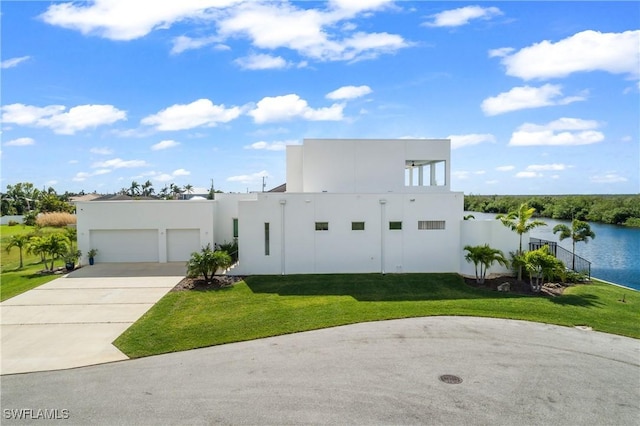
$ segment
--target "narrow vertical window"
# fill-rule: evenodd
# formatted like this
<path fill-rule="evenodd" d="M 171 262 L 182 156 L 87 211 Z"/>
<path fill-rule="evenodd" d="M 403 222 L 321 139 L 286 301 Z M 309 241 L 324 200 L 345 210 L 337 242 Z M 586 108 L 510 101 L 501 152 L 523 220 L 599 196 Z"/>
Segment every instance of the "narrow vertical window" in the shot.
<path fill-rule="evenodd" d="M 238 220 L 237 218 L 233 218 L 233 238 L 238 238 Z"/>
<path fill-rule="evenodd" d="M 269 223 L 264 223 L 265 246 L 265 255 L 269 256 L 270 252 L 270 236 Z"/>

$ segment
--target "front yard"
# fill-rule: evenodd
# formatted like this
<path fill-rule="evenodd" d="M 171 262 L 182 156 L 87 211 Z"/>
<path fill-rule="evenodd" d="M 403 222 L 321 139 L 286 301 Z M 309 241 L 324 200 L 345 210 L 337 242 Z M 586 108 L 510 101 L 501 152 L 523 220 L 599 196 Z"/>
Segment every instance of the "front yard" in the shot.
<path fill-rule="evenodd" d="M 356 274 L 350 275 L 306 275 L 249 277 L 233 286 L 219 290 L 170 292 L 137 322 L 113 343 L 129 357 L 138 357 L 335 326 L 370 321 L 425 316 L 452 315 L 489 317 L 527 320 L 567 326 L 588 326 L 598 331 L 640 338 L 640 292 L 633 291 L 598 282 L 568 288 L 563 295 L 554 298 L 500 293 L 468 286 L 460 276 L 455 274 L 408 274 L 402 275 Z"/>

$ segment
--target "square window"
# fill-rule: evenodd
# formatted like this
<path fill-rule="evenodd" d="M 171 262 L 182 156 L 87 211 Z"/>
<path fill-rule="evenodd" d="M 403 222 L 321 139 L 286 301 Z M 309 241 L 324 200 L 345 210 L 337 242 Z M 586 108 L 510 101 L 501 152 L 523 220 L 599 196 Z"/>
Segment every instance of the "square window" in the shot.
<path fill-rule="evenodd" d="M 329 227 L 328 222 L 315 222 L 315 230 L 318 231 L 328 231 Z"/>
<path fill-rule="evenodd" d="M 389 229 L 392 230 L 401 230 L 402 228 L 402 221 L 390 221 L 389 224 Z"/>
<path fill-rule="evenodd" d="M 351 227 L 352 230 L 357 231 L 364 231 L 365 229 L 365 222 L 352 222 Z"/>

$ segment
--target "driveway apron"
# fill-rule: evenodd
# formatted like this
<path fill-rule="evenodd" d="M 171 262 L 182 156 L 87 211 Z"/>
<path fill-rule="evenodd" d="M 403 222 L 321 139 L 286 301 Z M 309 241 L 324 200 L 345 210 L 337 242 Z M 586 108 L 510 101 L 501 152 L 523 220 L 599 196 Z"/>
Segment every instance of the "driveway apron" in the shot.
<path fill-rule="evenodd" d="M 1 351 L 0 374 L 10 374 L 71 368 L 128 359 L 126 355 L 113 346 L 112 342 L 185 277 L 185 263 L 142 263 L 138 264 L 100 264 L 81 268 L 67 275 L 0 303 L 0 323 Z"/>

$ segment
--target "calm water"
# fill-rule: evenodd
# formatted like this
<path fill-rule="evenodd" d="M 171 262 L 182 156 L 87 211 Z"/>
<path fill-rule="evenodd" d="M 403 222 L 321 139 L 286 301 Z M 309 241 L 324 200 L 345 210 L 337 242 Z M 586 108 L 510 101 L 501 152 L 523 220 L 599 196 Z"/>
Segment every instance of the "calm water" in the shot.
<path fill-rule="evenodd" d="M 592 276 L 600 279 L 640 290 L 640 228 L 630 228 L 612 225 L 590 223 L 591 229 L 596 235 L 595 239 L 591 240 L 587 243 L 581 242 L 576 244 L 576 254 L 590 261 Z M 552 219 L 541 218 L 548 225 L 536 228 L 531 233 L 531 237 L 552 241 L 557 241 L 559 245 L 571 251 L 572 245 L 570 238 L 560 242 L 557 237 L 552 231 L 555 225 L 561 223 L 571 226 L 569 221 L 560 221 Z M 477 220 L 495 218 L 495 214 L 489 214 L 474 212 L 468 212 L 474 215 Z"/>

